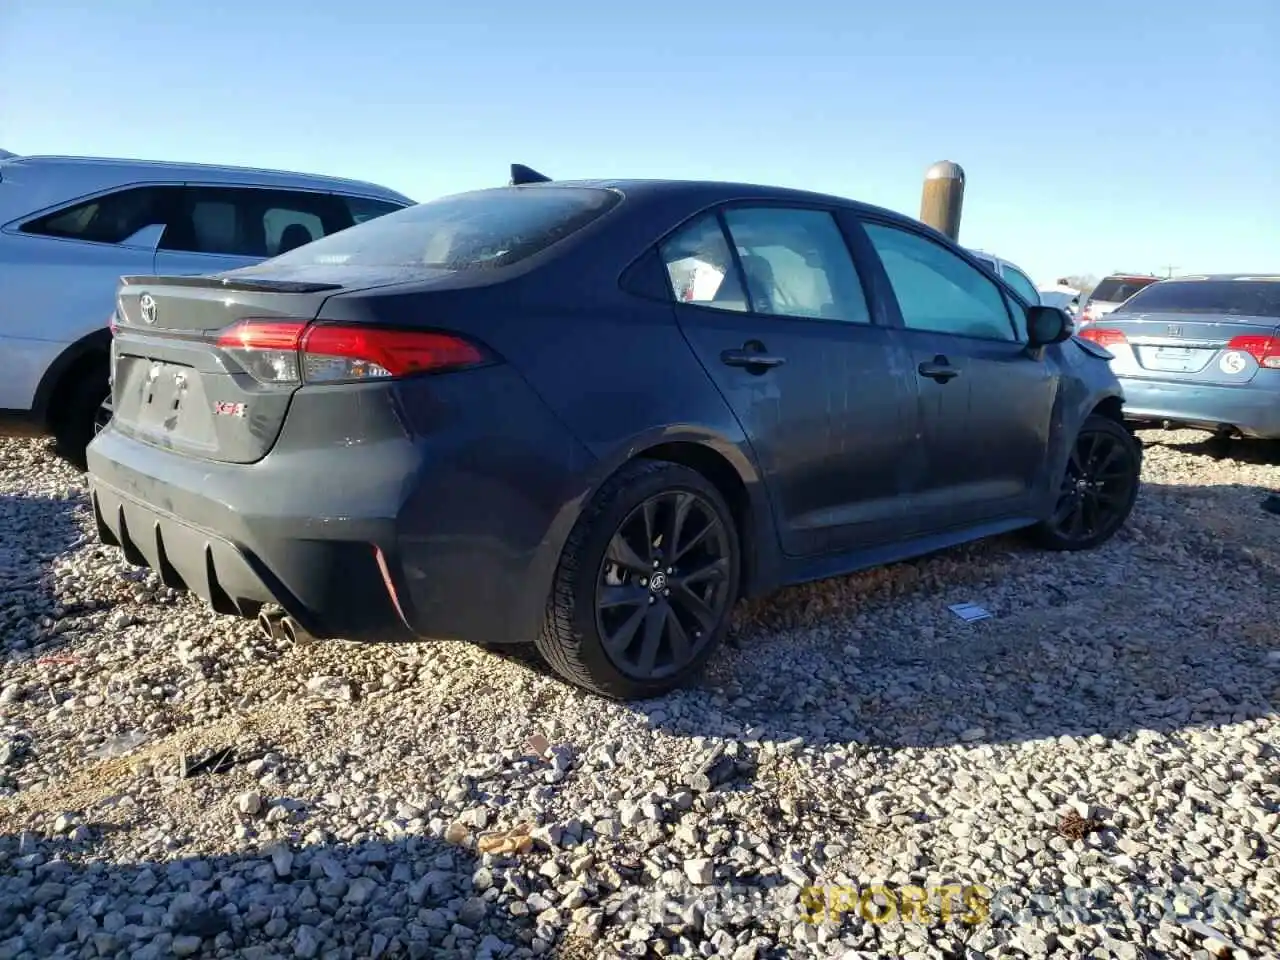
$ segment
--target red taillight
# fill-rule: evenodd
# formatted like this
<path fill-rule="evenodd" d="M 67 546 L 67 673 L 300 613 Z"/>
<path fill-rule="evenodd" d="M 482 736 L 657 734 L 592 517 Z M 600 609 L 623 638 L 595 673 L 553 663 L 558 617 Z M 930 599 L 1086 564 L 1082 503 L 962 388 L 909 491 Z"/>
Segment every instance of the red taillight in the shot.
<path fill-rule="evenodd" d="M 1108 347 L 1127 343 L 1127 339 L 1124 333 L 1119 330 L 1091 325 L 1078 331 L 1078 335 L 1083 338 L 1088 339 L 1104 347 Z"/>
<path fill-rule="evenodd" d="M 307 321 L 242 320 L 223 331 L 219 336 L 217 345 L 225 349 L 256 350 L 295 350 L 299 347 L 302 333 L 307 327 Z"/>
<path fill-rule="evenodd" d="M 457 336 L 437 332 L 411 331 L 287 320 L 241 320 L 221 333 L 216 344 L 233 356 L 253 377 L 266 384 L 358 382 L 461 368 L 485 361 L 484 354 L 473 344 Z"/>
<path fill-rule="evenodd" d="M 1250 354 L 1262 368 L 1280 369 L 1280 338 L 1266 335 L 1240 335 L 1230 340 L 1227 345 L 1227 349 L 1240 351 Z"/>
<path fill-rule="evenodd" d="M 266 384 L 301 384 L 301 370 L 298 351 L 302 335 L 307 326 L 307 321 L 242 320 L 223 331 L 217 339 L 217 345 L 229 354 L 255 379 Z"/>
<path fill-rule="evenodd" d="M 341 326 L 319 325 L 311 327 L 303 339 L 304 377 L 308 382 L 329 382 L 405 376 L 419 373 L 459 368 L 479 363 L 485 358 L 474 345 L 458 337 L 442 333 Z"/>

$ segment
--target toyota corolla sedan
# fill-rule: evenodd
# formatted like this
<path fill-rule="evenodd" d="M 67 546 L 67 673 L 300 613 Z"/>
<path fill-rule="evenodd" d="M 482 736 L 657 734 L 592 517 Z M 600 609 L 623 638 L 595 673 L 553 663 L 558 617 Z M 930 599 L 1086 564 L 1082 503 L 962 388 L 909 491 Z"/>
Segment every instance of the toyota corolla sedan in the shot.
<path fill-rule="evenodd" d="M 204 277 L 123 277 L 114 324 L 113 421 L 88 448 L 92 502 L 102 540 L 223 613 L 249 617 L 292 635 L 364 640 L 450 638 L 490 644 L 532 643 L 567 680 L 613 698 L 649 697 L 691 679 L 716 647 L 736 598 L 897 560 L 1024 527 L 1050 549 L 1077 550 L 1101 545 L 1123 525 L 1137 494 L 1141 450 L 1123 424 L 1122 395 L 1105 350 L 1075 338 L 1061 310 L 1027 304 L 943 235 L 907 217 L 841 198 L 769 187 L 699 182 L 618 181 L 552 182 L 519 167 L 511 185 L 452 196 L 389 214 L 255 266 Z"/>
<path fill-rule="evenodd" d="M 1124 388 L 1126 418 L 1139 424 L 1199 428 L 1226 435 L 1273 439 L 1280 438 L 1280 275 L 1228 275 L 1192 276 L 1162 281 L 1145 287 L 1097 324 L 1084 329 L 1080 334 L 1113 353 L 1112 367 Z"/>

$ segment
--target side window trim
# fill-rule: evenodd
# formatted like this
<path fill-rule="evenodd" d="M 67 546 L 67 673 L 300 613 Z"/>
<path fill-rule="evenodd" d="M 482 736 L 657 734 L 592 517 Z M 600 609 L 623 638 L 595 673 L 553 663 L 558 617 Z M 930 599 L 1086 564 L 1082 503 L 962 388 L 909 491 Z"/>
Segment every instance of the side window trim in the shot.
<path fill-rule="evenodd" d="M 733 264 L 734 273 L 745 300 L 747 308 L 745 312 L 747 316 L 762 316 L 754 308 L 753 300 L 750 289 L 747 283 L 747 277 L 741 261 L 741 257 L 728 226 L 725 216 L 726 204 L 721 204 L 716 208 L 715 217 L 723 238 L 728 247 Z"/>
<path fill-rule="evenodd" d="M 1008 301 L 1008 285 L 1002 278 L 990 275 L 990 271 L 968 260 L 967 251 L 962 250 L 959 259 L 977 271 L 986 280 L 992 283 L 1001 297 L 1012 338 L 1009 340 L 978 336 L 950 331 L 929 331 L 934 335 L 952 337 L 963 340 L 987 343 L 1009 343 L 1020 344 L 1024 342 Z M 878 215 L 873 212 L 859 212 L 854 215 L 859 225 L 872 224 L 890 229 L 896 229 L 939 247 L 955 255 L 955 251 L 939 243 L 922 230 L 916 228 L 913 224 Z M 904 329 L 911 329 L 907 324 L 886 269 L 868 235 L 867 241 L 872 247 L 879 272 L 883 275 L 884 283 L 883 295 L 892 306 L 898 325 Z"/>

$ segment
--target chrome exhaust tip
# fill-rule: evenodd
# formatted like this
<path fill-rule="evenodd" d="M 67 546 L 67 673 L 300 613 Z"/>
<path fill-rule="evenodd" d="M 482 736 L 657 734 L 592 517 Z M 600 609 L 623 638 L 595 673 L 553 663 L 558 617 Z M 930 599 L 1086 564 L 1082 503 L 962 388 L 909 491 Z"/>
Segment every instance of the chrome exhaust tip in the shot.
<path fill-rule="evenodd" d="M 280 625 L 281 619 L 281 615 L 277 613 L 270 613 L 264 610 L 259 613 L 257 618 L 257 622 L 261 635 L 268 640 L 274 640 L 279 638 L 281 629 Z"/>
<path fill-rule="evenodd" d="M 280 622 L 280 626 L 284 638 L 291 644 L 297 644 L 313 642 L 315 638 L 291 617 L 286 615 Z"/>

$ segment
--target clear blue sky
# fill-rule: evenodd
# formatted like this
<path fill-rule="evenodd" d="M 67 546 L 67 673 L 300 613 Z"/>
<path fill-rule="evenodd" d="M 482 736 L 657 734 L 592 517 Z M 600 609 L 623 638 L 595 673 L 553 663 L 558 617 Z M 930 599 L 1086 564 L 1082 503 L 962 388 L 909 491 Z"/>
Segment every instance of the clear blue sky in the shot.
<path fill-rule="evenodd" d="M 955 159 L 969 174 L 961 241 L 1018 261 L 1041 284 L 1061 273 L 1124 270 L 1280 270 L 1280 0 L 1030 3 L 939 0 L 822 0 L 610 3 L 567 0 L 411 3 L 404 0 L 278 0 L 148 3 L 141 0 L 0 0 L 0 147 L 17 152 L 116 155 L 272 166 L 370 179 L 422 199 L 504 181 L 513 160 L 561 177 L 624 176 L 732 179 L 798 186 L 846 195 L 917 215 L 922 173 L 933 160 Z"/>

